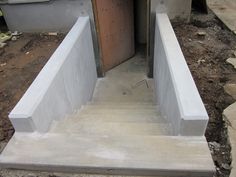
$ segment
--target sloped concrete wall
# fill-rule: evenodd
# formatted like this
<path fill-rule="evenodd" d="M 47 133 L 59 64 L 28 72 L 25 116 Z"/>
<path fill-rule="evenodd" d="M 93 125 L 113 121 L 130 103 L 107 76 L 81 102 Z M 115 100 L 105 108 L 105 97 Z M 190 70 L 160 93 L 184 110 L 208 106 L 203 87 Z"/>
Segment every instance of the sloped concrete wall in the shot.
<path fill-rule="evenodd" d="M 47 131 L 50 125 L 53 120 L 59 120 L 79 109 L 84 104 L 92 98 L 93 93 L 97 78 L 91 31 L 89 20 L 89 17 L 80 17 L 69 33 L 44 67 L 27 91 L 10 114 L 9 117 L 14 127 L 17 132 L 31 132 L 36 131 L 43 132 Z"/>
<path fill-rule="evenodd" d="M 208 122 L 208 116 L 188 67 L 178 42 L 168 17 L 167 14 L 156 14 L 156 22 L 154 60 L 154 77 L 156 93 L 156 97 L 158 101 L 162 115 L 166 117 L 172 125 L 174 135 L 193 136 L 203 136 Z"/>

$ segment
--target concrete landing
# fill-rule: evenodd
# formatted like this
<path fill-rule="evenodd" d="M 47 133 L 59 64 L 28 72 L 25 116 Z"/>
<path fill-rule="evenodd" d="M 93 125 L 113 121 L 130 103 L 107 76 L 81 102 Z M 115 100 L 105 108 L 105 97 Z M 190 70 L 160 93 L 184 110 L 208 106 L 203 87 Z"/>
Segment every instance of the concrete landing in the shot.
<path fill-rule="evenodd" d="M 16 133 L 9 143 L 1 156 L 0 162 L 4 168 L 20 168 L 33 170 L 66 171 L 72 172 L 114 174 L 150 175 L 179 176 L 212 176 L 214 168 L 205 138 L 201 137 L 188 137 L 154 136 L 80 136 L 73 134 L 55 134 L 51 133 L 42 135 L 38 134 L 20 134 Z"/>
<path fill-rule="evenodd" d="M 143 58 L 141 54 L 137 54 L 136 56 L 113 69 L 107 72 L 105 77 L 98 80 L 97 83 L 94 94 L 93 99 L 94 102 L 105 102 L 103 101 L 112 102 L 121 102 L 119 101 L 126 102 L 154 102 L 153 79 L 148 79 L 146 75 L 146 63 L 145 58 Z"/>

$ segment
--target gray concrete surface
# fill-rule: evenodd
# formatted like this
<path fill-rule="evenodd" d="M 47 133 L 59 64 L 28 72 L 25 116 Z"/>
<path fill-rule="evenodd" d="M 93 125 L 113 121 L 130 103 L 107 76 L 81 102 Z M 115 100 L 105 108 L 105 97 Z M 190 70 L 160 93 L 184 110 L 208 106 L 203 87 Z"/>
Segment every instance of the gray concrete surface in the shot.
<path fill-rule="evenodd" d="M 227 122 L 228 126 L 228 134 L 231 146 L 231 152 L 232 162 L 231 166 L 232 168 L 231 172 L 230 177 L 235 177 L 236 175 L 236 121 L 235 117 L 236 113 L 236 102 L 235 102 L 224 110 L 223 115 L 225 121 Z"/>
<path fill-rule="evenodd" d="M 133 102 L 145 102 L 149 103 L 149 102 L 153 103 L 153 80 L 147 78 L 146 73 L 146 63 L 145 58 L 139 53 L 131 59 L 117 67 L 111 70 L 106 73 L 106 77 L 99 79 L 98 80 L 94 94 L 93 101 L 98 102 L 118 102 L 122 101 Z"/>
<path fill-rule="evenodd" d="M 1 156 L 0 163 L 5 163 L 4 167 L 33 169 L 37 170 L 62 171 L 111 174 L 142 175 L 156 175 L 189 177 L 190 176 L 205 176 L 212 177 L 214 169 L 214 165 L 211 158 L 205 138 L 201 137 L 182 137 L 152 136 L 105 136 L 101 137 L 97 136 L 79 136 L 72 134 L 22 134 L 16 133 Z"/>
<path fill-rule="evenodd" d="M 227 83 L 224 87 L 225 92 L 232 96 L 235 100 L 236 98 L 236 84 L 234 83 Z"/>
<path fill-rule="evenodd" d="M 236 34 L 236 12 L 235 14 L 236 8 L 236 1 L 234 0 L 207 0 L 208 5 L 209 7 L 222 22 L 232 31 Z"/>
<path fill-rule="evenodd" d="M 166 13 L 160 14 L 157 13 L 156 20 L 155 54 L 154 55 L 154 72 L 155 92 L 157 101 L 163 116 L 165 116 L 171 123 L 173 128 L 176 135 L 190 136 L 203 136 L 209 119 L 205 108 L 197 89 L 184 57 L 170 22 L 168 17 Z"/>
<path fill-rule="evenodd" d="M 89 17 L 80 17 L 77 22 L 66 37 L 39 74 L 27 91 L 9 115 L 11 121 L 16 131 L 24 132 L 35 131 L 44 132 L 48 130 L 53 120 L 59 120 L 65 117 L 65 115 L 70 114 L 79 109 L 82 105 L 87 103 L 92 97 L 97 78 L 96 71 L 91 32 L 89 21 Z"/>
<path fill-rule="evenodd" d="M 149 38 L 149 42 L 148 59 L 149 69 L 148 74 L 150 77 L 153 76 L 153 69 L 154 53 L 155 33 L 156 13 L 167 13 L 169 18 L 174 21 L 180 21 L 187 22 L 190 20 L 191 8 L 191 4 L 192 0 L 151 0 L 150 7 L 150 19 Z"/>

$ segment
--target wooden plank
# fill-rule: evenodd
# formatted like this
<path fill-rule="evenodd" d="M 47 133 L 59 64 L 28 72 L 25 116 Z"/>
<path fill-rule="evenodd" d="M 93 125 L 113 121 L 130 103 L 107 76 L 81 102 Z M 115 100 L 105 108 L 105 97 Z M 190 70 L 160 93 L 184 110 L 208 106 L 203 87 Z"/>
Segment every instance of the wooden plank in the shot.
<path fill-rule="evenodd" d="M 96 7 L 97 21 L 97 27 L 99 30 L 101 50 L 102 50 L 102 57 L 104 69 L 106 71 L 116 66 L 134 55 L 134 27 L 133 0 L 95 0 Z"/>

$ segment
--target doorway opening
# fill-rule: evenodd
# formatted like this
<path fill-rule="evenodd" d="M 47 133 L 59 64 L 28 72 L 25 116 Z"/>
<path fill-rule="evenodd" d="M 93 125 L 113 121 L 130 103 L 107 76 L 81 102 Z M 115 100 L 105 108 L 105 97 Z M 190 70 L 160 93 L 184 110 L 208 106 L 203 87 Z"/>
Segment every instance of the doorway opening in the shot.
<path fill-rule="evenodd" d="M 148 22 L 148 7 L 147 0 L 135 0 L 134 3 L 134 25 L 135 43 L 135 52 L 136 54 L 139 53 L 146 59 L 147 59 L 147 30 L 148 30 L 147 26 Z"/>
<path fill-rule="evenodd" d="M 148 12 L 149 14 L 148 4 L 149 0 L 93 0 L 95 20 L 97 31 L 97 35 L 99 40 L 99 44 L 101 56 L 100 63 L 102 63 L 103 69 L 103 74 L 124 62 L 139 55 L 147 64 L 147 47 L 148 41 L 147 37 L 148 29 Z M 145 69 L 147 70 L 147 65 L 145 65 Z"/>

